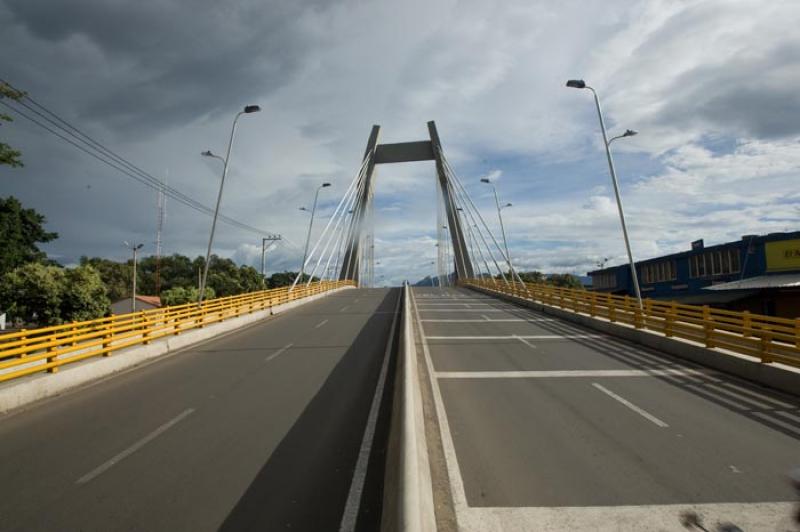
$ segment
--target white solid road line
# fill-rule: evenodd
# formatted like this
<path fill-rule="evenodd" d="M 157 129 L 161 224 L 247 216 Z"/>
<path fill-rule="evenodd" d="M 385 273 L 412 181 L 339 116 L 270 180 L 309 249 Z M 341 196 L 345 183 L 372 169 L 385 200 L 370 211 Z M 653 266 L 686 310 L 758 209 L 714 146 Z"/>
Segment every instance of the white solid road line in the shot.
<path fill-rule="evenodd" d="M 536 349 L 536 346 L 529 342 L 523 337 L 515 335 L 515 337 L 519 340 L 524 344 L 533 349 Z"/>
<path fill-rule="evenodd" d="M 324 325 L 330 320 L 326 319 L 316 325 L 315 328 L 319 328 Z"/>
<path fill-rule="evenodd" d="M 480 528 L 464 526 L 464 515 L 469 507 L 467 503 L 463 480 L 461 475 L 452 435 L 438 381 L 435 377 L 435 372 L 429 348 L 420 319 L 420 312 L 414 300 L 414 313 L 415 319 L 419 324 L 420 331 L 422 338 L 422 348 L 433 396 L 434 404 L 439 424 L 440 433 L 452 498 L 458 528 L 464 530 L 480 530 Z M 415 299 L 412 289 L 411 298 Z"/>
<path fill-rule="evenodd" d="M 360 447 L 359 453 L 340 526 L 340 532 L 347 532 L 354 531 L 356 526 L 362 494 L 372 447 L 379 408 L 385 385 L 393 340 L 398 320 L 401 301 L 403 296 L 401 291 L 395 309 L 395 315 L 390 329 L 389 340 L 385 352 L 380 374 L 368 417 L 367 423 Z"/>
<path fill-rule="evenodd" d="M 291 343 L 290 343 L 285 346 L 281 348 L 264 359 L 267 363 L 289 349 L 295 344 Z"/>
<path fill-rule="evenodd" d="M 709 376 L 717 374 L 713 370 L 671 369 L 635 370 L 617 369 L 615 370 L 548 370 L 514 371 L 454 371 L 436 372 L 435 377 L 442 379 L 482 379 L 505 378 L 574 378 L 629 377 L 687 376 Z"/>
<path fill-rule="evenodd" d="M 621 403 L 650 421 L 660 427 L 665 428 L 669 426 L 668 424 L 644 410 L 611 391 L 598 383 L 592 383 L 593 386 L 604 393 Z"/>
<path fill-rule="evenodd" d="M 488 322 L 493 323 L 497 322 L 500 323 L 528 323 L 545 322 L 560 321 L 555 318 L 546 318 L 524 319 L 491 319 L 486 316 L 482 316 L 482 319 L 420 319 L 421 322 L 457 323 L 484 323 Z"/>
<path fill-rule="evenodd" d="M 128 457 L 167 430 L 187 417 L 194 412 L 194 408 L 189 408 L 174 418 L 160 426 L 140 440 L 83 476 L 76 481 L 76 484 L 85 484 L 106 471 L 122 460 Z"/>
<path fill-rule="evenodd" d="M 604 338 L 604 335 L 594 334 L 579 334 L 575 335 L 515 335 L 493 336 L 426 336 L 426 340 L 508 340 L 531 339 L 573 339 L 596 338 Z"/>
<path fill-rule="evenodd" d="M 461 309 L 457 308 L 451 309 L 429 309 L 421 308 L 417 310 L 424 313 L 433 312 L 497 312 L 507 312 L 503 309 L 494 308 L 484 309 Z"/>

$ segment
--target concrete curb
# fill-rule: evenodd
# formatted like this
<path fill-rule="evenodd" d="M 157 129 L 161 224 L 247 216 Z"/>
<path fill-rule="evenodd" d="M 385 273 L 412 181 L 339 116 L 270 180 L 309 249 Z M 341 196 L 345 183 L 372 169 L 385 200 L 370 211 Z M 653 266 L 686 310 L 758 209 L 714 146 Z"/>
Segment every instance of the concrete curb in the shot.
<path fill-rule="evenodd" d="M 432 484 L 425 432 L 422 401 L 417 364 L 416 344 L 412 328 L 410 288 L 405 284 L 403 295 L 404 300 L 398 352 L 400 356 L 395 389 L 395 409 L 389 439 L 393 448 L 390 452 L 392 457 L 387 463 L 386 477 L 391 483 L 384 491 L 384 509 L 381 527 L 382 531 L 424 532 L 436 530 L 436 523 L 432 489 Z"/>
<path fill-rule="evenodd" d="M 100 357 L 91 359 L 71 365 L 63 366 L 58 373 L 52 374 L 43 373 L 20 379 L 9 381 L 0 387 L 0 414 L 4 414 L 16 409 L 45 398 L 55 396 L 90 382 L 136 366 L 153 359 L 164 356 L 214 338 L 219 335 L 231 332 L 269 317 L 352 287 L 343 287 L 259 311 L 246 315 L 213 324 L 201 329 L 194 329 L 177 336 L 171 336 L 155 341 L 151 344 L 137 346 L 117 351 L 105 358 Z"/>
<path fill-rule="evenodd" d="M 708 348 L 700 344 L 686 340 L 664 336 L 658 333 L 608 321 L 604 319 L 581 314 L 480 287 L 468 286 L 468 288 L 533 309 L 615 336 L 730 374 L 758 384 L 800 397 L 800 371 L 781 364 L 765 364 L 745 356 L 718 348 Z"/>

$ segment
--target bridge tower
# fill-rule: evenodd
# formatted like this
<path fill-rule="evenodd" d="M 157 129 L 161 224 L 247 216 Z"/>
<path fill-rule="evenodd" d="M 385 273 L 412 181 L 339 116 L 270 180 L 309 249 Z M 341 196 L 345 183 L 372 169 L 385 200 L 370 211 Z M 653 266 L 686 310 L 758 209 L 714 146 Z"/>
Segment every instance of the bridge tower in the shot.
<path fill-rule="evenodd" d="M 457 279 L 465 279 L 474 277 L 474 272 L 454 196 L 453 187 L 443 153 L 440 139 L 434 121 L 428 122 L 429 140 L 389 144 L 378 144 L 380 125 L 374 125 L 370 133 L 362 162 L 362 170 L 358 184 L 358 197 L 354 206 L 339 279 L 359 282 L 362 249 L 362 238 L 367 214 L 373 197 L 375 165 L 432 160 L 436 163 L 437 183 L 443 199 L 448 228 L 452 244 L 455 272 Z"/>

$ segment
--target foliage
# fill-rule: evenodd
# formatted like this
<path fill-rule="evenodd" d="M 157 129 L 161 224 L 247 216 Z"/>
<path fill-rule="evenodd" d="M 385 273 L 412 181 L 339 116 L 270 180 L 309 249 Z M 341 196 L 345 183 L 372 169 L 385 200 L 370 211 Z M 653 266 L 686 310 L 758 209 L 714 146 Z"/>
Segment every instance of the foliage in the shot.
<path fill-rule="evenodd" d="M 66 270 L 56 266 L 32 262 L 6 273 L 0 280 L 0 305 L 13 319 L 42 326 L 58 324 L 68 321 L 79 321 L 101 317 L 108 313 L 109 301 L 105 294 L 105 289 L 97 271 L 90 267 L 86 266 Z"/>
<path fill-rule="evenodd" d="M 267 288 L 270 289 L 283 287 L 292 285 L 299 272 L 283 271 L 285 272 L 277 272 L 267 278 Z M 309 278 L 309 275 L 304 273 L 302 280 L 298 282 L 308 282 Z M 314 276 L 313 281 L 315 282 L 321 280 Z"/>
<path fill-rule="evenodd" d="M 33 209 L 24 209 L 18 199 L 11 197 L 5 198 L 0 198 L 0 258 L 0 276 L 26 263 L 44 261 L 46 257 L 45 253 L 39 250 L 36 244 L 49 242 L 58 237 L 57 233 L 45 231 L 44 226 L 46 218 Z"/>
<path fill-rule="evenodd" d="M 117 301 L 129 295 L 131 287 L 131 267 L 129 264 L 121 263 L 102 258 L 90 258 L 83 256 L 80 260 L 80 265 L 90 267 L 97 271 L 105 287 L 105 294 L 112 302 Z"/>
<path fill-rule="evenodd" d="M 79 321 L 88 320 L 104 316 L 109 312 L 110 301 L 106 294 L 107 290 L 98 271 L 90 265 L 64 270 L 64 282 L 61 299 L 61 316 L 66 321 Z"/>
<path fill-rule="evenodd" d="M 162 305 L 166 306 L 181 305 L 187 303 L 198 301 L 199 289 L 195 287 L 186 288 L 180 287 L 174 287 L 161 292 L 161 299 Z M 215 297 L 214 289 L 206 287 L 204 299 L 211 299 Z"/>
<path fill-rule="evenodd" d="M 562 274 L 550 274 L 546 275 L 538 271 L 532 271 L 530 272 L 517 272 L 521 279 L 525 282 L 537 283 L 550 285 L 558 287 L 563 287 L 577 289 L 584 289 L 583 285 L 578 277 L 568 273 Z M 498 280 L 501 277 L 497 276 Z"/>
<path fill-rule="evenodd" d="M 6 143 L 0 142 L 0 165 L 7 165 L 13 167 L 19 167 L 24 166 L 21 160 L 21 152 L 14 149 Z M 13 88 L 5 82 L 0 81 L 0 101 L 4 98 L 8 98 L 19 102 L 26 94 Z M 14 119 L 9 115 L 4 113 L 0 113 L 0 125 L 4 122 L 10 122 Z"/>
<path fill-rule="evenodd" d="M 584 289 L 583 285 L 579 278 L 571 274 L 552 274 L 548 277 L 547 282 L 555 286 L 576 289 Z"/>

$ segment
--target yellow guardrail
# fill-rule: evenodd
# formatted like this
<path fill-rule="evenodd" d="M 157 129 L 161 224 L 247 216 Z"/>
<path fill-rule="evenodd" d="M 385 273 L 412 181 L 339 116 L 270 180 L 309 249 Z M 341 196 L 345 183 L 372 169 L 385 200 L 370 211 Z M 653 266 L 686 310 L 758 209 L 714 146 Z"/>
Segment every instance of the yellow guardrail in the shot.
<path fill-rule="evenodd" d="M 668 337 L 681 338 L 702 344 L 709 348 L 720 348 L 756 358 L 764 363 L 779 362 L 800 368 L 800 319 L 789 319 L 754 314 L 747 311 L 731 311 L 703 306 L 679 304 L 675 302 L 645 299 L 641 310 L 635 298 L 592 291 L 555 287 L 536 283 L 514 284 L 509 285 L 500 281 L 473 279 L 462 282 L 466 286 L 473 286 L 538 302 L 594 317 L 598 317 L 663 334 Z"/>
<path fill-rule="evenodd" d="M 114 351 L 140 344 L 149 344 L 154 340 L 240 316 L 338 288 L 355 285 L 352 281 L 312 283 L 309 287 L 297 287 L 291 291 L 287 287 L 207 300 L 200 305 L 193 303 L 166 307 L 78 322 L 21 331 L 0 336 L 0 382 L 40 372 L 55 373 L 60 366 L 99 356 L 108 356 Z"/>

